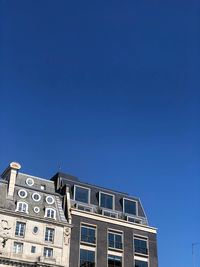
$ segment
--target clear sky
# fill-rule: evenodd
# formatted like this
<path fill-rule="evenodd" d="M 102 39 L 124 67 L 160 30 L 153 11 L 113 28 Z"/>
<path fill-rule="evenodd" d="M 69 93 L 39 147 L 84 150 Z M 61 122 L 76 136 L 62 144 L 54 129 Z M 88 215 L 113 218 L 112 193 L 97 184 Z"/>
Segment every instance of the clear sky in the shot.
<path fill-rule="evenodd" d="M 133 0 L 129 1 L 109 0 L 105 1 L 29 0 L 0 0 L 0 117 L 1 126 L 0 135 L 0 170 L 3 171 L 11 161 L 18 161 L 22 166 L 22 172 L 50 179 L 57 172 L 60 165 L 62 171 L 79 177 L 83 181 L 126 192 L 141 199 L 151 226 L 158 227 L 159 267 L 185 267 L 192 266 L 191 246 L 193 242 L 200 241 L 199 221 L 200 153 L 199 137 L 200 133 L 200 77 L 199 73 L 200 61 L 200 5 L 198 0 L 137 1 Z M 196 254 L 199 255 L 200 247 L 196 246 Z"/>

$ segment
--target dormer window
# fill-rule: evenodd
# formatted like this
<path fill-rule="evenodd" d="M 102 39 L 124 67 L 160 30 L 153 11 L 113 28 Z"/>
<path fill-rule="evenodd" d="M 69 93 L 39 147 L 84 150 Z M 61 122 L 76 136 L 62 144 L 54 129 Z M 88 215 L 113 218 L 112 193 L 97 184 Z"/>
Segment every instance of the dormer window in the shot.
<path fill-rule="evenodd" d="M 106 193 L 100 192 L 99 195 L 100 195 L 99 199 L 100 203 L 99 202 L 100 207 L 110 209 L 114 209 L 114 195 L 113 195 Z"/>
<path fill-rule="evenodd" d="M 75 186 L 75 198 L 73 198 L 77 201 L 85 203 L 89 203 L 89 197 L 90 193 L 89 195 L 90 190 L 87 188 L 83 187 Z"/>
<path fill-rule="evenodd" d="M 45 216 L 43 217 L 51 218 L 52 219 L 56 219 L 56 211 L 54 209 L 50 208 L 46 208 L 45 211 Z"/>
<path fill-rule="evenodd" d="M 27 178 L 26 180 L 26 184 L 29 186 L 33 186 L 34 184 L 34 180 L 31 178 Z"/>
<path fill-rule="evenodd" d="M 18 192 L 18 195 L 22 198 L 26 198 L 27 197 L 27 193 L 26 190 L 22 189 L 21 188 Z"/>
<path fill-rule="evenodd" d="M 34 201 L 38 201 L 36 202 L 40 201 L 41 197 L 38 193 L 33 193 L 32 197 Z"/>
<path fill-rule="evenodd" d="M 17 206 L 16 211 L 28 213 L 28 204 L 24 202 L 17 202 Z"/>
<path fill-rule="evenodd" d="M 137 215 L 137 203 L 136 201 L 124 198 L 123 201 L 123 209 L 124 213 L 135 215 Z"/>

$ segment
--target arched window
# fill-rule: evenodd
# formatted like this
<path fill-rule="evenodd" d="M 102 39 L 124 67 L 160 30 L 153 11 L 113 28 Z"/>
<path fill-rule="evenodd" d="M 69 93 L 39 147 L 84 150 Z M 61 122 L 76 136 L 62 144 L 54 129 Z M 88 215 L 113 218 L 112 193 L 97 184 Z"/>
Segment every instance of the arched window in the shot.
<path fill-rule="evenodd" d="M 56 211 L 52 208 L 46 208 L 45 211 L 45 216 L 44 217 L 55 219 L 56 219 Z"/>
<path fill-rule="evenodd" d="M 17 202 L 17 207 L 16 211 L 28 213 L 28 204 L 24 202 Z"/>

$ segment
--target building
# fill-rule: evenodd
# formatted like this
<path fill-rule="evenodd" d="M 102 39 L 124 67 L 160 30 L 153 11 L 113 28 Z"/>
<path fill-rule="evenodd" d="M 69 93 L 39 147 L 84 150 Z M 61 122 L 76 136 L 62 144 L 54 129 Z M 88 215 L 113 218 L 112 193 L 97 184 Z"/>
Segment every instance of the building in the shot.
<path fill-rule="evenodd" d="M 25 174 L 19 172 L 21 165 L 13 161 L 3 173 L 0 182 L 0 266 L 23 266 L 68 267 L 69 263 L 70 234 L 71 230 L 69 222 L 65 218 L 62 206 L 63 198 L 66 203 L 66 195 L 61 195 L 55 192 L 54 182 L 49 180 L 44 179 Z"/>
<path fill-rule="evenodd" d="M 158 267 L 157 250 L 157 232 L 156 228 L 150 227 L 148 224 L 147 218 L 139 198 L 132 197 L 127 194 L 93 185 L 79 181 L 77 177 L 61 173 L 58 173 L 51 179 L 55 184 L 56 191 L 62 195 L 70 194 L 70 198 L 65 198 L 66 216 L 71 221 L 72 219 L 72 226 L 70 250 L 70 267 Z M 71 214 L 67 212 L 71 207 Z"/>

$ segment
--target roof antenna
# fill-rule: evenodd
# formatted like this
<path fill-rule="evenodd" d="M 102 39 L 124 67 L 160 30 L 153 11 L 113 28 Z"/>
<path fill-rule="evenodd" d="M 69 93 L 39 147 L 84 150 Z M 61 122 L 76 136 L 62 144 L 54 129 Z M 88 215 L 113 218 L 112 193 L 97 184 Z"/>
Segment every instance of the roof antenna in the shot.
<path fill-rule="evenodd" d="M 60 164 L 58 169 L 60 170 L 58 170 L 60 173 L 61 169 L 61 166 Z"/>

